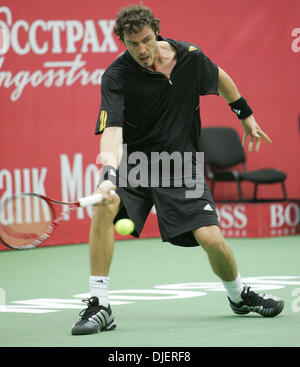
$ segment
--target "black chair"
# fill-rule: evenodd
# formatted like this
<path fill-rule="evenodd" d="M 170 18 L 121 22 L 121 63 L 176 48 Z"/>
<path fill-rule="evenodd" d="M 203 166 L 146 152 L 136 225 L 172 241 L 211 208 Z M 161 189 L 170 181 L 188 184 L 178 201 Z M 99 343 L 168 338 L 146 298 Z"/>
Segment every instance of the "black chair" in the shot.
<path fill-rule="evenodd" d="M 287 199 L 287 195 L 285 186 L 286 174 L 278 169 L 262 169 L 250 171 L 247 171 L 245 154 L 239 135 L 234 129 L 225 127 L 209 127 L 201 129 L 200 147 L 204 154 L 204 159 L 207 175 L 207 177 L 211 179 L 211 192 L 213 196 L 216 181 L 229 181 L 236 182 L 238 191 L 238 196 L 240 201 L 243 199 L 240 181 L 249 181 L 254 183 L 254 190 L 253 201 L 257 200 L 257 189 L 259 184 L 266 184 L 281 183 L 284 201 Z M 243 170 L 241 171 L 234 169 L 237 164 L 242 164 Z"/>

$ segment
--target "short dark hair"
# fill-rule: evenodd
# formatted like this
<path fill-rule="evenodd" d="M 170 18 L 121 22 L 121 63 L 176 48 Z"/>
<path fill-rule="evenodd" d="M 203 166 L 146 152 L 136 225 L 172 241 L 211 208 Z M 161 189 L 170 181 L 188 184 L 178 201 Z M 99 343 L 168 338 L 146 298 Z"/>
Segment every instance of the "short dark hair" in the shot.
<path fill-rule="evenodd" d="M 160 27 L 160 23 L 159 19 L 155 19 L 155 18 L 152 12 L 148 7 L 141 5 L 129 5 L 131 6 L 121 8 L 120 12 L 117 15 L 116 20 L 116 24 L 114 28 L 114 33 L 118 36 L 120 40 L 124 42 L 124 33 L 138 33 L 144 26 L 149 25 L 157 35 L 159 33 Z"/>

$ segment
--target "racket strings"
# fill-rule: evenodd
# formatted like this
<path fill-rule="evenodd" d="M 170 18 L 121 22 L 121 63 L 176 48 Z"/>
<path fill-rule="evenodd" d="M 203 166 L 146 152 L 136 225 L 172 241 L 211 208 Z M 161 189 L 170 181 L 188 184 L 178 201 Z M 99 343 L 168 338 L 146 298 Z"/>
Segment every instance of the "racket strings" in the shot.
<path fill-rule="evenodd" d="M 52 221 L 54 217 L 54 212 L 52 206 L 45 200 L 33 195 L 20 195 L 5 201 L 2 206 L 0 212 L 0 233 L 1 241 L 11 247 L 20 248 L 31 245 L 34 246 L 46 238 L 48 234 L 52 229 Z"/>

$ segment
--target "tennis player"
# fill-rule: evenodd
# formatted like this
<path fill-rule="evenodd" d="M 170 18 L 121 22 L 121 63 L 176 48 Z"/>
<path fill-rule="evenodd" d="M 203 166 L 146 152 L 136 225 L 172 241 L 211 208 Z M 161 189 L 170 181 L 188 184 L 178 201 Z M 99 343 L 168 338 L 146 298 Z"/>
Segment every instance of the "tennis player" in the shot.
<path fill-rule="evenodd" d="M 178 246 L 201 246 L 207 254 L 212 269 L 222 282 L 226 290 L 231 308 L 236 314 L 243 315 L 252 311 L 267 317 L 278 316 L 285 304 L 279 297 L 257 293 L 242 282 L 233 253 L 220 231 L 215 205 L 203 176 L 197 173 L 200 130 L 199 96 L 213 94 L 222 96 L 239 119 L 244 130 L 243 145 L 249 140 L 249 151 L 254 150 L 258 152 L 262 139 L 270 143 L 270 138 L 264 133 L 255 120 L 252 109 L 241 95 L 231 77 L 207 57 L 196 44 L 164 38 L 159 34 L 160 22 L 147 7 L 133 5 L 122 9 L 117 16 L 114 32 L 128 49 L 108 67 L 102 78 L 100 111 L 95 134 L 102 134 L 100 149 L 103 168 L 97 192 L 103 194 L 103 204 L 94 207 L 90 233 L 90 297 L 85 301 L 88 307 L 81 312 L 79 321 L 73 324 L 72 335 L 91 334 L 106 330 L 113 330 L 117 325 L 108 301 L 109 273 L 114 247 L 114 223 L 121 218 L 130 218 L 136 226 L 132 236 L 139 237 L 150 210 L 155 205 L 162 240 Z M 170 156 L 173 152 L 183 157 L 185 153 L 190 153 L 191 160 L 183 160 L 178 164 L 170 165 L 168 180 L 164 177 L 165 170 L 158 164 L 161 175 L 153 181 L 154 168 L 151 156 L 153 152 L 164 153 Z M 185 173 L 178 174 L 178 167 L 190 163 L 194 186 L 194 194 L 190 196 L 192 176 L 187 183 Z M 141 169 L 134 171 L 138 164 L 131 163 L 135 153 L 145 158 Z M 133 172 L 139 172 L 139 185 L 136 176 Z"/>

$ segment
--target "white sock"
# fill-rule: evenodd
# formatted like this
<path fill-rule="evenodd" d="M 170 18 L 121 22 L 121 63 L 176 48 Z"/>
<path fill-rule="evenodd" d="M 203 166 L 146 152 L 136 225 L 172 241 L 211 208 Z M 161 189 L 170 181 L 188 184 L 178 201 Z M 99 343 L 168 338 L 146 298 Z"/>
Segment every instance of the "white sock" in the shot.
<path fill-rule="evenodd" d="M 108 301 L 108 289 L 109 277 L 101 276 L 95 276 L 91 275 L 89 278 L 90 293 L 90 297 L 96 296 L 99 300 L 99 303 L 105 307 L 108 307 L 109 302 Z"/>
<path fill-rule="evenodd" d="M 222 281 L 225 288 L 231 301 L 232 301 L 235 303 L 240 303 L 242 300 L 241 294 L 243 290 L 244 286 L 241 280 L 240 274 L 238 272 L 238 275 L 236 279 L 232 281 Z"/>

